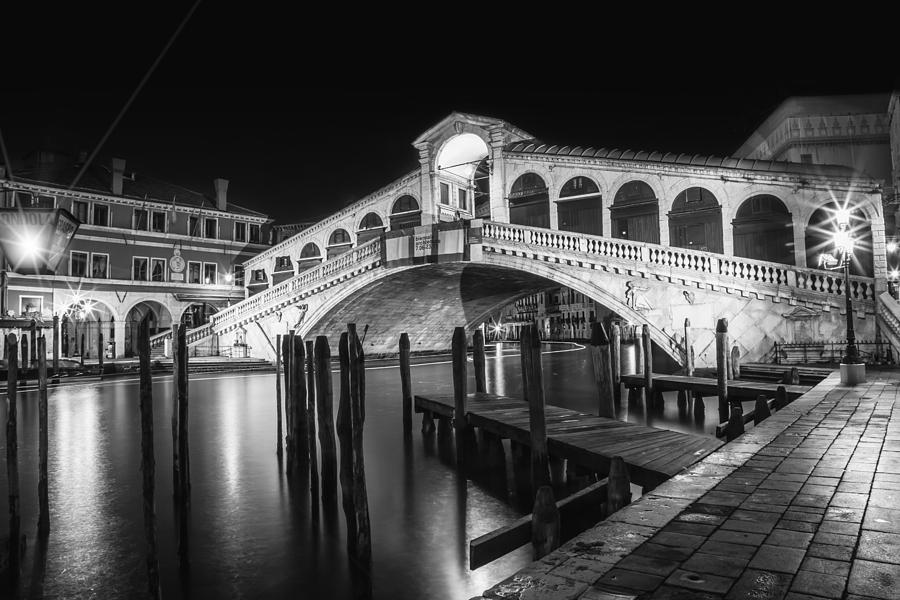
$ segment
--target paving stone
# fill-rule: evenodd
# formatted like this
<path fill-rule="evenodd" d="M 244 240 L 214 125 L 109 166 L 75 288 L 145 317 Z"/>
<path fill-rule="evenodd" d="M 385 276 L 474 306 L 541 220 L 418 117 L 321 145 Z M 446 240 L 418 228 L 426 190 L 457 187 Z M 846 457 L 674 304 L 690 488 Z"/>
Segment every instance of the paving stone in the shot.
<path fill-rule="evenodd" d="M 875 531 L 871 531 L 863 530 L 860 536 L 856 554 L 857 559 L 861 559 L 900 564 L 900 534 Z"/>
<path fill-rule="evenodd" d="M 579 600 L 637 600 L 642 596 L 638 593 L 629 593 L 623 592 L 618 589 L 614 591 L 601 589 L 598 587 L 589 587 L 579 598 Z M 477 598 L 472 600 L 478 600 Z"/>
<path fill-rule="evenodd" d="M 718 491 L 711 491 L 699 499 L 699 502 L 706 504 L 721 505 L 735 507 L 739 506 L 749 495 L 745 493 Z"/>
<path fill-rule="evenodd" d="M 774 479 L 767 479 L 759 485 L 757 489 L 770 489 L 788 491 L 796 492 L 800 490 L 803 485 L 804 485 L 802 481 L 785 481 Z"/>
<path fill-rule="evenodd" d="M 773 472 L 767 479 L 767 481 L 784 481 L 806 483 L 809 477 L 805 474 L 785 473 Z"/>
<path fill-rule="evenodd" d="M 873 477 L 872 473 L 852 471 L 848 471 L 843 474 L 842 481 L 858 482 L 871 483 Z"/>
<path fill-rule="evenodd" d="M 864 493 L 868 492 L 871 486 L 867 483 L 843 481 L 838 485 L 837 490 L 839 492 Z"/>
<path fill-rule="evenodd" d="M 856 536 L 852 535 L 846 535 L 835 533 L 831 533 L 825 532 L 820 529 L 815 535 L 813 541 L 816 543 L 833 545 L 854 547 L 856 544 Z"/>
<path fill-rule="evenodd" d="M 844 507 L 828 507 L 825 514 L 825 519 L 836 521 L 852 522 L 857 523 L 861 523 L 863 519 L 864 511 L 860 509 L 852 509 Z"/>
<path fill-rule="evenodd" d="M 687 507 L 684 513 L 695 513 L 728 517 L 735 509 L 735 507 L 718 504 L 708 504 L 701 502 L 696 502 Z"/>
<path fill-rule="evenodd" d="M 819 532 L 830 533 L 835 533 L 845 535 L 858 536 L 860 528 L 860 524 L 851 522 L 835 521 L 826 519 L 822 521 L 819 527 Z"/>
<path fill-rule="evenodd" d="M 831 495 L 798 494 L 791 503 L 791 506 L 802 506 L 824 508 L 828 506 Z"/>
<path fill-rule="evenodd" d="M 748 599 L 759 600 L 781 600 L 787 592 L 791 579 L 790 575 L 782 573 L 747 569 L 725 597 L 730 600 L 744 600 Z"/>
<path fill-rule="evenodd" d="M 848 586 L 848 593 L 866 595 L 887 600 L 896 600 L 898 596 L 898 589 L 900 589 L 900 565 L 881 563 L 862 560 L 853 560 Z"/>
<path fill-rule="evenodd" d="M 782 572 L 789 573 L 796 573 L 799 568 L 806 551 L 801 548 L 791 548 L 764 544 L 759 549 L 749 563 L 749 567 L 761 570 Z"/>
<path fill-rule="evenodd" d="M 664 577 L 668 576 L 671 573 L 678 567 L 680 561 L 674 560 L 668 560 L 635 554 L 631 554 L 619 562 L 615 567 L 618 568 Z M 596 577 L 591 582 L 598 580 Z"/>
<path fill-rule="evenodd" d="M 740 576 L 749 561 L 745 558 L 741 558 L 733 556 L 724 556 L 697 552 L 681 565 L 684 570 L 702 573 L 707 573 L 736 579 Z"/>
<path fill-rule="evenodd" d="M 663 578 L 649 574 L 617 568 L 613 568 L 601 577 L 596 584 L 604 584 L 626 590 L 652 591 L 663 582 Z"/>
<path fill-rule="evenodd" d="M 846 586 L 847 580 L 846 576 L 833 575 L 819 572 L 805 571 L 801 571 L 796 574 L 791 587 L 792 590 L 827 598 L 841 598 Z"/>
<path fill-rule="evenodd" d="M 663 585 L 654 592 L 647 600 L 720 600 L 723 598 L 721 595 L 665 585 Z M 621 600 L 628 600 L 625 597 Z M 583 596 L 588 600 L 593 600 Z"/>
<path fill-rule="evenodd" d="M 853 553 L 853 547 L 823 544 L 813 542 L 807 549 L 807 554 L 811 556 L 841 561 L 847 561 L 851 560 Z"/>
<path fill-rule="evenodd" d="M 786 473 L 807 474 L 811 474 L 815 468 L 818 461 L 814 459 L 803 459 L 787 458 L 778 465 L 775 472 Z"/>
<path fill-rule="evenodd" d="M 682 512 L 676 517 L 675 521 L 689 522 L 691 523 L 706 524 L 716 526 L 724 522 L 726 517 L 722 516 L 703 513 L 687 512 Z"/>
<path fill-rule="evenodd" d="M 845 577 L 849 575 L 851 563 L 809 556 L 807 556 L 804 560 L 801 566 L 801 571 L 805 571 L 830 574 Z"/>
<path fill-rule="evenodd" d="M 562 563 L 551 570 L 549 574 L 591 584 L 597 580 L 605 573 L 612 568 L 612 564 L 576 557 L 572 557 Z"/>
<path fill-rule="evenodd" d="M 710 540 L 701 546 L 698 551 L 723 556 L 732 556 L 742 558 L 750 559 L 757 550 L 756 546 L 747 545 L 724 542 L 714 541 Z"/>
<path fill-rule="evenodd" d="M 634 550 L 634 554 L 658 558 L 666 560 L 681 561 L 687 560 L 695 550 L 688 548 L 680 548 L 652 543 L 653 542 L 646 542 Z"/>
<path fill-rule="evenodd" d="M 900 490 L 878 489 L 873 489 L 869 496 L 869 506 L 885 508 L 891 508 L 895 509 L 900 507 Z"/>
<path fill-rule="evenodd" d="M 837 486 L 841 482 L 840 478 L 825 477 L 819 476 L 810 476 L 806 481 L 807 484 L 816 485 L 820 485 L 832 487 Z M 822 464 L 820 461 L 820 465 Z"/>
<path fill-rule="evenodd" d="M 765 541 L 765 534 L 740 531 L 724 530 L 720 529 L 712 534 L 709 539 L 713 541 L 742 544 L 754 546 L 759 546 Z"/>
<path fill-rule="evenodd" d="M 679 569 L 673 573 L 667 578 L 665 583 L 673 586 L 682 587 L 703 592 L 709 592 L 719 594 L 725 593 L 732 585 L 735 580 L 707 573 L 700 573 Z"/>
<path fill-rule="evenodd" d="M 665 545 L 683 548 L 697 548 L 706 541 L 706 537 L 693 535 L 676 533 L 660 532 L 651 539 L 655 544 Z"/>
<path fill-rule="evenodd" d="M 818 528 L 818 524 L 802 521 L 797 521 L 782 519 L 776 525 L 777 528 L 787 529 L 789 530 L 808 533 L 814 533 Z"/>
<path fill-rule="evenodd" d="M 834 506 L 850 508 L 865 508 L 868 501 L 868 495 L 864 494 L 843 492 L 838 492 L 833 495 L 829 504 L 830 506 Z"/>
<path fill-rule="evenodd" d="M 775 524 L 779 519 L 779 515 L 775 513 L 743 510 L 736 510 L 721 526 L 722 529 L 768 534 L 774 528 Z"/>
<path fill-rule="evenodd" d="M 485 592 L 484 596 L 491 598 L 537 598 L 549 600 L 569 600 L 579 597 L 588 587 L 587 583 L 581 582 L 547 574 L 536 576 L 516 574 Z"/>
<path fill-rule="evenodd" d="M 827 496 L 833 494 L 838 486 L 815 485 L 807 483 L 799 491 L 800 494 L 809 495 L 814 495 Z"/>
<path fill-rule="evenodd" d="M 895 510 L 884 508 L 869 506 L 866 510 L 865 516 L 863 522 L 863 529 L 867 529 L 895 533 L 900 533 L 900 510 Z"/>
<path fill-rule="evenodd" d="M 808 533 L 776 528 L 772 532 L 767 538 L 765 543 L 770 545 L 797 548 L 806 548 L 810 543 L 813 537 L 813 533 Z"/>
<path fill-rule="evenodd" d="M 834 468 L 820 467 L 813 470 L 812 475 L 815 476 L 826 477 L 830 477 L 837 478 L 842 476 L 845 472 L 843 468 Z"/>
<path fill-rule="evenodd" d="M 675 520 L 671 522 L 662 529 L 663 532 L 680 533 L 684 533 L 692 535 L 708 536 L 716 529 L 716 525 L 711 524 L 695 523 L 680 521 Z"/>

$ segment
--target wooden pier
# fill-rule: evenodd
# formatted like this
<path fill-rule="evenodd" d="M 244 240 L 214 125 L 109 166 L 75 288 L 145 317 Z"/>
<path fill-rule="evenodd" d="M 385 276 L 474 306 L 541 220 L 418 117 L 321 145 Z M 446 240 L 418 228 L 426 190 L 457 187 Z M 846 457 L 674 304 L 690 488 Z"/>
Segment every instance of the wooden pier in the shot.
<path fill-rule="evenodd" d="M 567 459 L 594 472 L 607 473 L 612 456 L 621 456 L 628 465 L 631 480 L 647 489 L 651 489 L 687 467 L 700 460 L 721 446 L 723 442 L 710 436 L 663 430 L 594 415 L 546 404 L 546 429 L 549 454 L 554 458 Z M 468 426 L 475 427 L 521 444 L 531 445 L 528 405 L 521 399 L 480 392 L 467 394 L 465 418 Z M 416 412 L 427 411 L 438 417 L 452 418 L 454 413 L 454 394 L 437 396 L 414 396 Z"/>
<path fill-rule="evenodd" d="M 729 380 L 727 383 L 728 397 L 750 400 L 756 399 L 759 394 L 773 398 L 779 385 L 784 387 L 789 401 L 797 398 L 809 391 L 812 386 L 798 385 L 787 385 L 776 383 L 740 380 Z M 668 375 L 653 373 L 652 378 L 654 391 L 694 391 L 706 396 L 716 396 L 718 391 L 716 379 L 703 377 L 678 375 Z M 639 388 L 645 386 L 645 375 L 621 375 L 622 383 L 629 388 Z"/>

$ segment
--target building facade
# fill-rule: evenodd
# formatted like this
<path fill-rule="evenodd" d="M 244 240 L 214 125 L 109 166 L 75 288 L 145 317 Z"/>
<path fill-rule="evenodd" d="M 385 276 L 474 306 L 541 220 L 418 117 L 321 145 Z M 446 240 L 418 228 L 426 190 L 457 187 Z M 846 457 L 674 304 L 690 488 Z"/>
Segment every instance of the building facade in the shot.
<path fill-rule="evenodd" d="M 53 152 L 37 152 L 10 166 L 0 166 L 0 206 L 5 209 L 28 208 L 59 208 L 71 212 L 81 224 L 54 275 L 18 275 L 9 264 L 8 308 L 13 314 L 47 320 L 56 315 L 61 321 L 59 345 L 61 356 L 96 358 L 101 349 L 108 358 L 134 355 L 137 325 L 145 316 L 149 316 L 152 335 L 169 329 L 174 321 L 193 327 L 204 323 L 213 312 L 245 297 L 242 262 L 268 248 L 272 219 L 228 200 L 226 179 L 215 179 L 206 195 L 126 169 L 125 160 L 113 159 L 109 164 L 87 167 L 75 187 L 68 189 L 85 162 L 84 155 L 74 158 Z"/>

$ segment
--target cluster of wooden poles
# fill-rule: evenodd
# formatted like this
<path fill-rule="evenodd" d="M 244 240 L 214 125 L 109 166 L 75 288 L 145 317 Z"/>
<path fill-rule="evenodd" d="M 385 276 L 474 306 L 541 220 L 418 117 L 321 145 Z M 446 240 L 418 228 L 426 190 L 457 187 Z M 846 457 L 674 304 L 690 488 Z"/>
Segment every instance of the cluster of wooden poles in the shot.
<path fill-rule="evenodd" d="M 285 469 L 288 474 L 308 478 L 313 510 L 318 511 L 320 490 L 323 505 L 328 508 L 336 501 L 338 478 L 340 482 L 342 502 L 346 523 L 348 553 L 357 572 L 367 575 L 371 570 L 371 537 L 363 449 L 363 433 L 365 418 L 365 354 L 355 324 L 350 323 L 339 339 L 339 403 L 336 423 L 333 414 L 333 400 L 330 347 L 326 336 L 318 336 L 315 341 L 305 341 L 293 333 L 276 336 L 276 400 L 277 432 L 276 451 L 279 461 L 285 460 Z M 340 447 L 340 464 L 338 469 L 335 430 Z M 322 456 L 320 477 L 318 461 L 317 437 Z M 282 419 L 282 395 L 285 415 Z"/>
<path fill-rule="evenodd" d="M 535 558 L 543 557 L 561 543 L 561 509 L 567 501 L 556 502 L 555 494 L 566 487 L 566 479 L 590 487 L 595 496 L 604 500 L 603 514 L 613 513 L 631 500 L 630 481 L 626 465 L 621 457 L 613 457 L 608 477 L 598 482 L 595 474 L 584 473 L 574 465 L 567 465 L 565 460 L 553 457 L 548 453 L 543 374 L 541 358 L 541 342 L 536 323 L 523 328 L 520 344 L 524 399 L 529 409 L 530 444 L 510 440 L 513 467 L 519 495 L 533 492 L 533 509 L 529 520 L 503 536 L 507 538 L 520 538 L 523 531 L 530 532 Z M 437 435 L 449 437 L 451 427 L 455 434 L 456 464 L 466 475 L 474 475 L 478 461 L 484 458 L 486 470 L 506 463 L 501 437 L 481 428 L 477 433 L 468 421 L 466 404 L 468 396 L 467 338 L 463 326 L 454 329 L 451 346 L 454 411 L 451 419 L 422 409 L 422 434 L 431 437 L 436 431 L 434 420 L 438 420 Z M 598 338 L 595 364 L 605 373 L 605 387 L 599 389 L 601 416 L 614 415 L 612 389 L 612 365 L 609 340 L 599 323 L 594 323 Z M 404 434 L 410 436 L 412 427 L 413 397 L 410 372 L 410 346 L 407 334 L 402 333 L 399 345 L 399 357 L 403 404 L 403 420 Z M 474 374 L 476 393 L 486 393 L 484 336 L 481 330 L 475 330 L 472 341 Z M 476 553 L 470 553 L 470 567 L 474 568 L 508 551 L 509 539 L 487 541 Z"/>

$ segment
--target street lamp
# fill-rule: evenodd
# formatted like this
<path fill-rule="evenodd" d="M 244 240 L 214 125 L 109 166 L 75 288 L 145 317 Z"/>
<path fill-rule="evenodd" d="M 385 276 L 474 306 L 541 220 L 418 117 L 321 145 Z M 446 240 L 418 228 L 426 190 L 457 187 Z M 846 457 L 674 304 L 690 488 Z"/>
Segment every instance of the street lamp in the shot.
<path fill-rule="evenodd" d="M 850 263 L 853 255 L 854 241 L 850 227 L 850 211 L 846 208 L 841 208 L 836 211 L 835 217 L 838 227 L 834 234 L 835 249 L 841 254 L 844 271 L 844 284 L 846 311 L 847 342 L 845 352 L 840 365 L 841 383 L 847 385 L 865 382 L 865 365 L 860 359 L 856 343 L 853 323 L 852 306 L 850 291 Z"/>

